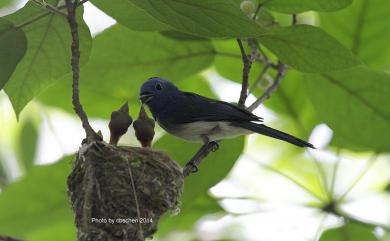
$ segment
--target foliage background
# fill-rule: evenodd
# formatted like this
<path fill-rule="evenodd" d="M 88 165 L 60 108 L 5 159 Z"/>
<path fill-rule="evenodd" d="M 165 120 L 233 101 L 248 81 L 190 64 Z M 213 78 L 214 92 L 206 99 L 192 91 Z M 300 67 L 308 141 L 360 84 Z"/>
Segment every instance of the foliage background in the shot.
<path fill-rule="evenodd" d="M 182 0 L 119 0 L 113 1 L 93 0 L 78 11 L 79 16 L 82 64 L 81 75 L 81 100 L 96 129 L 101 129 L 108 138 L 107 123 L 110 112 L 129 100 L 132 117 L 136 116 L 139 109 L 138 88 L 150 76 L 161 76 L 171 80 L 184 89 L 228 101 L 237 101 L 241 83 L 242 63 L 235 37 L 256 37 L 272 60 L 280 59 L 291 67 L 278 90 L 255 113 L 264 117 L 267 124 L 311 140 L 319 149 L 314 151 L 306 151 L 260 136 L 252 136 L 224 141 L 219 151 L 210 155 L 203 163 L 200 172 L 187 179 L 179 215 L 166 215 L 154 240 L 349 240 L 354 241 L 389 240 L 390 212 L 389 182 L 390 178 L 389 152 L 390 148 L 390 63 L 390 21 L 386 21 L 390 8 L 390 2 L 385 0 L 333 0 L 329 1 L 281 0 L 267 1 L 254 22 L 242 12 L 239 0 Z M 65 19 L 32 2 L 6 0 L 0 4 L 0 89 L 0 142 L 0 233 L 27 240 L 74 240 L 75 231 L 66 193 L 65 179 L 70 169 L 72 154 L 76 152 L 83 133 L 71 107 L 70 50 L 70 35 Z M 186 143 L 166 134 L 160 129 L 154 147 L 165 150 L 183 165 L 198 148 L 197 144 Z M 261 80 L 246 103 L 254 101 L 265 89 L 266 81 Z M 264 65 L 256 62 L 252 67 L 250 83 L 254 83 Z M 137 145 L 132 131 L 122 139 L 122 144 Z M 290 27 L 291 13 L 298 13 L 298 25 Z M 45 1 L 54 6 L 63 6 L 60 0 Z"/>

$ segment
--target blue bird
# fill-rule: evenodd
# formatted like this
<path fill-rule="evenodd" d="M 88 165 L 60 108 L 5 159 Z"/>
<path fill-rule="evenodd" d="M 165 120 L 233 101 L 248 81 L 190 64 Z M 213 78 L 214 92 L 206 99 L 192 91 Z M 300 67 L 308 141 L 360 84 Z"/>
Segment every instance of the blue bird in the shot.
<path fill-rule="evenodd" d="M 274 129 L 262 124 L 263 119 L 240 107 L 227 102 L 211 99 L 194 93 L 181 91 L 175 85 L 168 81 L 158 77 L 152 77 L 145 82 L 141 87 L 140 92 L 140 101 L 148 106 L 153 116 L 158 123 L 164 130 L 173 135 L 186 140 L 194 142 L 201 142 L 205 145 L 222 139 L 231 138 L 246 134 L 257 133 L 288 142 L 297 146 L 315 148 L 312 144 L 284 132 Z"/>

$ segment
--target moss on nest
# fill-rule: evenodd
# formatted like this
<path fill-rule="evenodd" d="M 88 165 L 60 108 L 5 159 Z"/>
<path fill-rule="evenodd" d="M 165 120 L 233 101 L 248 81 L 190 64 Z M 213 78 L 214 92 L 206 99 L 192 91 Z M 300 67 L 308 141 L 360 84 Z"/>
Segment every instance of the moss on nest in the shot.
<path fill-rule="evenodd" d="M 79 241 L 122 240 L 130 240 L 134 241 L 143 240 L 147 237 L 151 237 L 157 230 L 157 225 L 161 216 L 168 211 L 176 209 L 178 204 L 183 185 L 183 177 L 181 168 L 164 153 L 147 148 L 123 147 L 117 147 L 101 142 L 97 142 L 87 145 L 83 145 L 77 156 L 71 173 L 68 178 L 68 191 L 76 218 L 76 223 Z"/>

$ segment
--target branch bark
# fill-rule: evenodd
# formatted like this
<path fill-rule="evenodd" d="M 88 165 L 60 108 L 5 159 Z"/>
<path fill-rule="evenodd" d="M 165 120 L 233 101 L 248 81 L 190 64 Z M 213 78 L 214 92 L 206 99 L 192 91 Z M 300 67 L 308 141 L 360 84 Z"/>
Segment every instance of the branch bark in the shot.
<path fill-rule="evenodd" d="M 240 97 L 238 103 L 239 106 L 245 106 L 245 102 L 248 95 L 248 84 L 249 74 L 252 63 L 251 59 L 250 59 L 246 53 L 242 43 L 241 39 L 237 39 L 237 43 L 238 43 L 242 58 L 243 66 L 242 84 L 241 89 Z"/>
<path fill-rule="evenodd" d="M 71 48 L 72 56 L 71 60 L 72 74 L 73 79 L 72 86 L 73 93 L 72 94 L 72 102 L 74 110 L 81 120 L 84 129 L 86 133 L 87 141 L 88 142 L 96 140 L 101 140 L 101 137 L 97 135 L 90 125 L 88 119 L 87 115 L 82 106 L 80 102 L 79 95 L 79 70 L 80 72 L 79 65 L 80 56 L 79 45 L 79 40 L 78 27 L 76 19 L 76 9 L 79 4 L 78 0 L 73 1 L 71 0 L 65 0 L 65 5 L 68 11 L 67 15 L 67 19 L 70 27 L 72 39 L 72 43 Z"/>

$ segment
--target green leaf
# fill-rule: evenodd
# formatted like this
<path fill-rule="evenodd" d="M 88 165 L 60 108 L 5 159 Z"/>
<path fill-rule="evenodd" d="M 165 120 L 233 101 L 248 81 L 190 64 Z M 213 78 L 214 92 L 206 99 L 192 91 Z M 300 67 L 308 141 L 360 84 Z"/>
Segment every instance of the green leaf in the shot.
<path fill-rule="evenodd" d="M 203 195 L 213 186 L 223 179 L 229 172 L 243 151 L 244 143 L 244 137 L 241 137 L 233 139 L 221 141 L 218 151 L 209 154 L 207 158 L 205 158 L 199 167 L 199 172 L 186 178 L 184 190 L 181 200 L 183 204 L 191 202 L 196 198 Z M 162 137 L 155 143 L 154 147 L 165 151 L 176 161 L 183 166 L 187 163 L 196 152 L 200 148 L 201 144 L 188 143 L 184 140 L 179 139 L 167 134 Z"/>
<path fill-rule="evenodd" d="M 25 54 L 27 47 L 27 41 L 26 36 L 23 30 L 17 28 L 9 21 L 3 18 L 0 18 L 0 91 L 9 79 L 18 64 Z"/>
<path fill-rule="evenodd" d="M 151 16 L 144 10 L 138 7 L 132 3 L 128 0 L 116 0 L 114 4 L 112 1 L 100 0 L 92 0 L 91 2 L 103 11 L 115 19 L 119 23 L 133 30 L 140 31 L 156 31 L 169 30 L 170 28 L 169 26 L 163 23 L 158 21 Z"/>
<path fill-rule="evenodd" d="M 198 41 L 207 40 L 207 38 L 205 38 L 188 34 L 173 30 L 168 30 L 166 31 L 162 31 L 160 32 L 163 36 L 177 40 L 188 41 L 186 40 L 193 41 Z"/>
<path fill-rule="evenodd" d="M 243 64 L 240 50 L 236 40 L 230 40 L 223 39 L 225 40 L 217 40 L 213 41 L 217 54 L 214 62 L 214 66 L 218 73 L 222 76 L 228 79 L 236 82 L 242 84 L 242 78 Z M 254 62 L 251 67 L 250 72 L 249 78 L 249 82 L 252 83 L 256 80 L 263 66 L 257 62 Z M 246 53 L 250 53 L 250 49 L 248 48 Z"/>
<path fill-rule="evenodd" d="M 345 48 L 336 40 L 319 28 L 307 25 L 295 25 L 297 26 L 283 27 L 276 27 L 268 31 L 268 34 L 260 36 L 260 42 L 263 44 L 275 54 L 284 62 L 300 71 L 305 72 L 317 73 L 330 71 L 344 69 L 357 65 L 360 62 L 354 57 L 350 51 Z"/>
<path fill-rule="evenodd" d="M 191 230 L 198 220 L 205 215 L 219 212 L 223 213 L 224 210 L 219 205 L 216 200 L 206 194 L 194 199 L 190 202 L 183 203 L 180 207 L 180 212 L 176 215 L 169 214 L 165 214 L 159 223 L 157 235 L 160 237 L 167 235 L 169 232 L 173 232 L 185 230 Z"/>
<path fill-rule="evenodd" d="M 372 70 L 362 66 L 342 71 L 323 74 L 321 75 L 309 75 L 306 79 L 306 86 L 308 94 L 320 118 L 330 126 L 334 132 L 334 141 L 337 146 L 344 147 L 366 149 L 382 152 L 390 150 L 390 136 L 384 133 L 390 133 L 390 103 L 388 98 L 390 95 L 390 75 L 386 73 Z"/>
<path fill-rule="evenodd" d="M 21 112 L 25 105 L 33 98 L 44 90 L 58 78 L 71 71 L 70 67 L 71 51 L 70 53 L 71 36 L 68 24 L 66 18 L 57 14 L 51 13 L 29 1 L 25 7 L 13 14 L 5 17 L 16 25 L 18 29 L 21 29 L 27 34 L 28 46 L 26 54 L 23 59 L 18 65 L 5 87 L 6 92 L 11 100 L 14 109 L 17 115 Z M 88 58 L 91 45 L 91 37 L 88 28 L 82 19 L 82 7 L 78 12 L 79 33 L 81 57 L 81 63 L 85 63 Z M 56 7 L 59 0 L 51 0 L 48 2 Z"/>
<path fill-rule="evenodd" d="M 109 118 L 111 111 L 118 108 L 124 101 L 128 100 L 130 104 L 138 104 L 139 88 L 145 80 L 153 76 L 159 76 L 176 82 L 195 74 L 211 64 L 215 53 L 213 46 L 209 41 L 178 41 L 165 37 L 158 33 L 132 31 L 120 25 L 116 25 L 96 37 L 89 61 L 80 71 L 80 86 L 81 100 L 88 114 Z M 38 98 L 49 105 L 59 106 L 73 112 L 71 105 L 71 85 L 69 75 Z M 138 109 L 130 108 L 135 110 L 134 114 L 138 114 Z"/>
<path fill-rule="evenodd" d="M 261 27 L 247 17 L 240 9 L 239 3 L 233 0 L 174 0 L 129 0 L 133 3 L 143 9 L 158 20 L 170 26 L 175 29 L 185 33 L 207 37 L 254 37 L 258 35 L 262 32 Z"/>
<path fill-rule="evenodd" d="M 382 0 L 354 0 L 353 4 L 345 10 L 335 13 L 324 13 L 320 14 L 320 23 L 323 28 L 338 39 L 343 45 L 348 47 L 357 56 L 365 63 L 378 69 L 385 70 L 390 69 L 390 45 L 388 44 L 390 41 L 390 21 L 380 21 L 380 19 L 387 19 L 390 7 L 390 1 Z"/>
<path fill-rule="evenodd" d="M 352 3 L 352 0 L 273 0 L 266 3 L 267 8 L 272 9 L 270 10 L 286 13 L 298 13 L 310 10 L 318 11 L 323 12 L 336 11 L 346 7 Z M 259 2 L 264 2 L 267 0 L 262 0 Z"/>
<path fill-rule="evenodd" d="M 374 232 L 372 226 L 365 225 L 352 222 L 350 222 L 346 224 L 346 225 L 336 229 L 330 229 L 323 233 L 319 241 L 376 241 L 379 240 L 375 237 Z"/>
<path fill-rule="evenodd" d="M 19 157 L 25 169 L 28 170 L 32 167 L 34 163 L 33 162 L 35 157 L 37 146 L 38 137 L 38 133 L 37 129 L 32 121 L 33 120 L 27 120 L 24 124 L 22 128 L 20 133 L 18 146 L 19 150 Z"/>
<path fill-rule="evenodd" d="M 73 216 L 68 203 L 66 181 L 71 166 L 70 162 L 72 158 L 67 157 L 52 165 L 40 166 L 34 166 L 27 175 L 20 180 L 9 185 L 0 195 L 0 233 L 17 238 L 33 241 L 45 241 L 58 240 L 58 232 L 46 232 L 53 227 L 53 230 L 65 229 L 68 231 L 61 233 L 61 240 L 75 240 L 75 231 L 73 223 Z"/>
<path fill-rule="evenodd" d="M 6 7 L 7 7 L 13 3 L 15 1 L 13 0 L 2 0 L 0 3 L 0 9 Z"/>
<path fill-rule="evenodd" d="M 305 84 L 303 80 L 304 76 L 303 74 L 290 68 L 287 73 L 281 84 L 276 91 L 272 94 L 270 98 L 264 102 L 265 106 L 282 115 L 280 119 L 282 123 L 286 123 L 288 126 L 284 127 L 292 134 L 299 136 L 301 138 L 307 138 L 310 134 L 315 125 L 319 124 L 320 122 L 312 104 L 306 91 Z M 255 92 L 257 95 L 261 95 L 265 90 L 264 88 Z"/>

